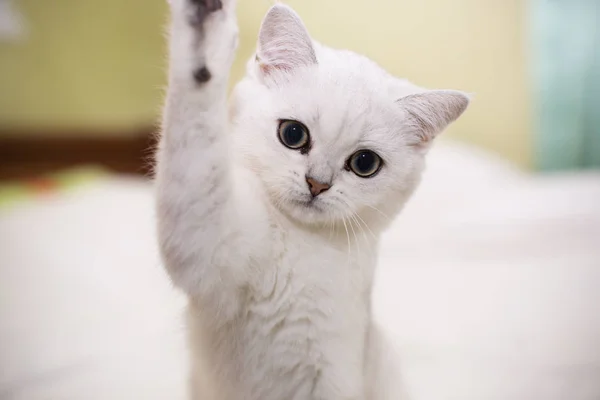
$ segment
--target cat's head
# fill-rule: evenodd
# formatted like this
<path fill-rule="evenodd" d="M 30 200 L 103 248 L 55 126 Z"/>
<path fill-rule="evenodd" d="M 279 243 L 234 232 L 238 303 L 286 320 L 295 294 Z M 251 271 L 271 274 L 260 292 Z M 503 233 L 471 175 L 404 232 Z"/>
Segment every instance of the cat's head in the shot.
<path fill-rule="evenodd" d="M 423 167 L 424 157 L 434 137 L 463 113 L 469 102 L 467 95 L 457 91 L 425 90 L 390 75 L 366 58 L 350 52 L 326 48 L 312 41 L 299 16 L 287 6 L 277 4 L 267 13 L 260 31 L 256 56 L 248 64 L 248 76 L 237 86 L 232 104 L 236 127 L 235 141 L 246 164 L 256 173 L 272 203 L 295 220 L 309 224 L 329 224 L 354 218 L 387 219 L 400 209 L 418 183 Z"/>

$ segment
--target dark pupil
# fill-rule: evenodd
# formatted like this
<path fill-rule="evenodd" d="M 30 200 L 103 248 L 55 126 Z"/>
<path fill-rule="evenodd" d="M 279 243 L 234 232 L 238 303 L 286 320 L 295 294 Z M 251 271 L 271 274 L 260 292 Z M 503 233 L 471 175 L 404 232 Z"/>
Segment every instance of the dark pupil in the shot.
<path fill-rule="evenodd" d="M 359 171 L 364 172 L 368 172 L 373 168 L 375 161 L 375 157 L 373 153 L 369 152 L 361 152 L 356 158 L 355 162 L 355 166 Z"/>
<path fill-rule="evenodd" d="M 284 133 L 284 137 L 285 141 L 288 145 L 292 146 L 300 144 L 303 140 L 304 136 L 304 132 L 302 127 L 298 124 L 289 124 L 285 129 Z"/>

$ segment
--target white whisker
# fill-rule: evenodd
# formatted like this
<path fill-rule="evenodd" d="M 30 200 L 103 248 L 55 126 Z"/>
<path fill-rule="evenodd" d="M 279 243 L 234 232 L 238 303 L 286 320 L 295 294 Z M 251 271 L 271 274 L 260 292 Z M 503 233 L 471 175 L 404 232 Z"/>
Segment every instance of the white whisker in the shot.
<path fill-rule="evenodd" d="M 346 220 L 345 222 L 345 217 L 342 217 L 342 220 L 346 234 L 347 238 L 348 248 L 347 257 L 347 261 L 348 263 L 350 259 L 350 255 L 351 243 L 349 233 L 347 227 Z"/>
<path fill-rule="evenodd" d="M 361 252 L 359 246 L 359 241 L 356 234 L 354 227 L 353 228 L 352 214 L 349 215 L 348 223 L 353 233 L 356 249 L 356 253 L 359 257 Z"/>
<path fill-rule="evenodd" d="M 391 218 L 386 214 L 377 208 L 373 206 L 367 204 L 366 206 L 378 212 L 379 213 L 389 221 L 391 221 Z"/>
<path fill-rule="evenodd" d="M 377 240 L 378 238 L 373 232 L 368 225 L 361 216 L 356 213 L 354 215 L 358 218 L 367 229 L 373 238 L 373 239 Z"/>

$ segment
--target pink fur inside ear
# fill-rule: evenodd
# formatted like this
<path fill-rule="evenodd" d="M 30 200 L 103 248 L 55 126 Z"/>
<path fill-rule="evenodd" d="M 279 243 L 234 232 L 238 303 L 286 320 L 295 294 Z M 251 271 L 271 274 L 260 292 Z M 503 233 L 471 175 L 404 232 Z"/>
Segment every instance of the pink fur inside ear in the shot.
<path fill-rule="evenodd" d="M 450 124 L 456 120 L 466 109 L 469 103 L 469 97 L 462 92 L 449 90 L 431 90 L 420 93 L 409 95 L 398 100 L 397 102 L 404 110 L 407 114 L 407 122 L 415 138 L 413 145 L 421 146 L 425 146 L 430 142 Z"/>
<path fill-rule="evenodd" d="M 290 8 L 281 4 L 277 4 L 271 8 L 263 20 L 259 34 L 257 59 L 263 73 L 268 74 L 276 70 L 288 72 L 298 67 L 316 64 L 317 62 L 311 39 L 300 17 Z"/>

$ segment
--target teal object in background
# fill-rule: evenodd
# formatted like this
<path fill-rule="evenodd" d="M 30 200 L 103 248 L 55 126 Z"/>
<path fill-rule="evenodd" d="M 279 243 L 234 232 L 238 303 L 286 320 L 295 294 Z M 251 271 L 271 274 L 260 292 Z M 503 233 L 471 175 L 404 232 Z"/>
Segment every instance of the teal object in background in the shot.
<path fill-rule="evenodd" d="M 533 56 L 532 60 L 534 92 L 536 107 L 535 147 L 537 167 L 542 170 L 552 170 L 600 167 L 600 0 L 531 0 L 531 9 Z"/>

